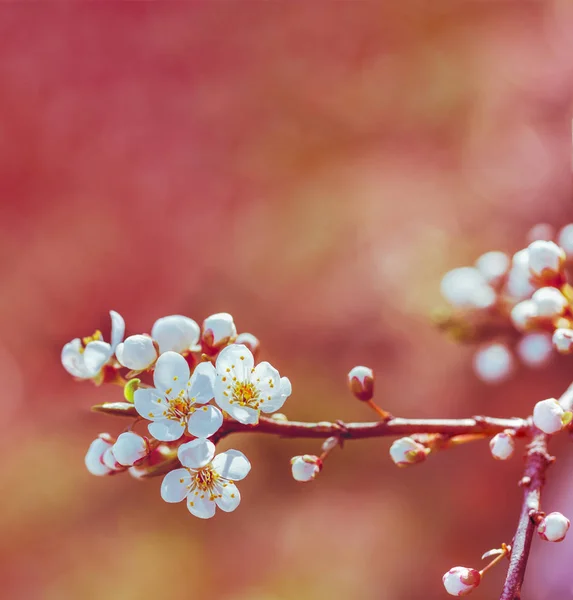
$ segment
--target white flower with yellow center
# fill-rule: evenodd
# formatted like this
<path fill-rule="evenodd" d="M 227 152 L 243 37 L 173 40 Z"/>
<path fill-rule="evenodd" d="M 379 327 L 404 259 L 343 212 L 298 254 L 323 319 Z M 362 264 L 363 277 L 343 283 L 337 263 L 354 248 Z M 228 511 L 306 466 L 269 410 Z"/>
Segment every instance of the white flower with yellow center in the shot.
<path fill-rule="evenodd" d="M 258 423 L 260 412 L 271 413 L 280 409 L 293 390 L 287 377 L 281 378 L 279 372 L 267 362 L 261 362 L 255 368 L 253 355 L 246 346 L 234 344 L 223 349 L 216 360 L 216 379 L 214 387 L 215 399 L 218 405 L 234 419 L 243 424 L 254 424 Z"/>
<path fill-rule="evenodd" d="M 91 379 L 97 377 L 112 357 L 118 345 L 122 340 L 125 332 L 125 322 L 121 315 L 114 311 L 109 311 L 112 323 L 111 336 L 111 343 L 105 342 L 99 329 L 91 336 L 82 339 L 76 338 L 63 347 L 61 355 L 61 361 L 66 371 L 75 377 L 82 379 Z"/>
<path fill-rule="evenodd" d="M 178 458 L 183 467 L 167 474 L 162 482 L 161 495 L 166 502 L 175 503 L 186 500 L 188 510 L 195 516 L 205 519 L 213 517 L 217 507 L 226 512 L 232 512 L 238 507 L 241 497 L 238 489 L 234 482 L 244 479 L 251 469 L 250 463 L 244 454 L 236 450 L 229 450 L 215 456 L 215 445 L 208 440 L 200 438 L 181 445 L 178 450 Z"/>
<path fill-rule="evenodd" d="M 213 385 L 215 378 L 215 370 L 212 364 L 207 362 L 198 364 L 190 378 L 190 367 L 182 355 L 169 351 L 161 355 L 156 362 L 154 374 L 155 388 L 140 388 L 134 392 L 134 404 L 137 411 L 144 418 L 152 421 L 148 426 L 149 433 L 159 441 L 173 441 L 179 439 L 187 428 L 190 434 L 197 437 L 209 437 L 219 429 L 223 421 L 223 415 L 217 407 L 207 404 L 213 397 Z"/>

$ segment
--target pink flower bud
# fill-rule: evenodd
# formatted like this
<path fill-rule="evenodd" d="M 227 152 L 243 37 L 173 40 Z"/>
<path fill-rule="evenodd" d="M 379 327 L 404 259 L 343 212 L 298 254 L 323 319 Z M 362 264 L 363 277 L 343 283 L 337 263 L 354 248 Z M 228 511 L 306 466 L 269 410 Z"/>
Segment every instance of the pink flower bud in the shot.
<path fill-rule="evenodd" d="M 529 252 L 529 269 L 536 277 L 551 278 L 561 273 L 566 256 L 564 250 L 552 241 L 546 241 L 538 240 L 530 244 L 528 248 Z"/>
<path fill-rule="evenodd" d="M 545 516 L 538 525 L 538 533 L 541 538 L 546 541 L 555 542 L 563 541 L 570 526 L 570 521 L 562 514 L 558 512 L 554 512 Z"/>
<path fill-rule="evenodd" d="M 306 482 L 313 480 L 322 468 L 322 462 L 319 457 L 312 455 L 304 455 L 300 456 L 296 456 L 291 459 L 291 466 L 293 478 L 297 481 Z"/>
<path fill-rule="evenodd" d="M 118 438 L 112 448 L 113 455 L 119 464 L 125 466 L 131 466 L 149 454 L 149 447 L 146 439 L 134 432 L 124 432 L 118 436 Z"/>
<path fill-rule="evenodd" d="M 203 323 L 203 329 L 202 340 L 207 348 L 217 350 L 225 346 L 235 338 L 237 333 L 233 318 L 229 313 L 217 313 L 206 318 Z"/>
<path fill-rule="evenodd" d="M 531 300 L 525 300 L 516 304 L 512 309 L 510 317 L 513 324 L 518 331 L 523 332 L 531 328 L 537 316 L 537 305 Z"/>
<path fill-rule="evenodd" d="M 391 458 L 396 465 L 400 467 L 407 466 L 421 462 L 425 460 L 429 451 L 426 447 L 421 444 L 410 437 L 405 437 L 394 441 L 391 446 L 389 452 Z"/>
<path fill-rule="evenodd" d="M 510 432 L 502 432 L 495 435 L 490 441 L 490 450 L 494 458 L 498 460 L 507 460 L 513 455 L 515 448 L 514 435 Z"/>
<path fill-rule="evenodd" d="M 515 299 L 524 299 L 530 296 L 535 289 L 530 280 L 531 276 L 529 269 L 529 253 L 528 249 L 523 249 L 513 255 L 511 268 L 508 274 L 506 289 L 507 294 Z"/>
<path fill-rule="evenodd" d="M 356 366 L 348 373 L 348 381 L 350 389 L 354 396 L 360 400 L 364 401 L 368 401 L 372 399 L 374 391 L 374 376 L 373 372 L 370 368 L 362 366 Z"/>
<path fill-rule="evenodd" d="M 531 299 L 535 306 L 536 310 L 538 316 L 544 318 L 554 318 L 563 315 L 568 305 L 567 300 L 559 290 L 553 287 L 544 287 L 535 291 Z"/>
<path fill-rule="evenodd" d="M 571 354 L 573 351 L 573 330 L 560 328 L 554 332 L 552 340 L 554 348 L 561 354 Z"/>
<path fill-rule="evenodd" d="M 465 567 L 458 567 L 451 568 L 443 577 L 443 583 L 446 590 L 450 595 L 458 597 L 466 596 L 479 586 L 481 579 L 481 575 L 477 570 Z"/>
<path fill-rule="evenodd" d="M 562 228 L 558 235 L 557 242 L 559 246 L 563 249 L 567 256 L 569 258 L 573 257 L 573 224 L 568 224 Z"/>
<path fill-rule="evenodd" d="M 565 411 L 556 399 L 551 398 L 539 402 L 535 405 L 533 413 L 533 422 L 536 427 L 547 434 L 553 434 L 558 432 L 564 427 Z"/>
<path fill-rule="evenodd" d="M 492 343 L 479 349 L 474 355 L 473 364 L 474 372 L 479 379 L 487 383 L 499 383 L 505 380 L 511 375 L 514 365 L 514 361 L 512 353 L 506 345 L 501 343 Z"/>

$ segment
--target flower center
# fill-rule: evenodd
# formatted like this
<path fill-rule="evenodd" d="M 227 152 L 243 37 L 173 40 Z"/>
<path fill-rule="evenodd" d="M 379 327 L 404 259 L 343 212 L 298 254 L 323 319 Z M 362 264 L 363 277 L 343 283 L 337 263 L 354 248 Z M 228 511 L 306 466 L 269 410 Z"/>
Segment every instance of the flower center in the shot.
<path fill-rule="evenodd" d="M 193 478 L 194 483 L 196 488 L 202 491 L 211 491 L 215 485 L 220 476 L 209 465 L 196 471 Z"/>
<path fill-rule="evenodd" d="M 257 409 L 260 402 L 260 392 L 254 384 L 249 382 L 241 382 L 237 381 L 234 385 L 232 392 L 233 401 L 238 403 L 241 406 L 246 406 Z"/>
<path fill-rule="evenodd" d="M 180 395 L 173 399 L 169 400 L 169 408 L 164 411 L 164 416 L 169 419 L 176 420 L 181 420 L 186 418 L 189 413 L 190 409 L 190 403 L 188 399 L 183 396 L 183 392 L 181 392 Z"/>
<path fill-rule="evenodd" d="M 89 336 L 82 338 L 82 345 L 79 350 L 80 353 L 83 353 L 85 348 L 86 347 L 88 343 L 95 341 L 101 341 L 103 338 L 101 331 L 97 330 L 90 336 Z"/>

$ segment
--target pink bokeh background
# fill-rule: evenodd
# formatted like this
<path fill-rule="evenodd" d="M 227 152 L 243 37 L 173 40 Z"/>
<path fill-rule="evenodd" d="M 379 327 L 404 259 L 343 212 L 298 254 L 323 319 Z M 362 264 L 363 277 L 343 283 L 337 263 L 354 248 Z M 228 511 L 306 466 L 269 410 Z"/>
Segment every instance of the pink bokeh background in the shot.
<path fill-rule="evenodd" d="M 180 312 L 199 320 L 216 311 L 232 312 L 240 330 L 253 332 L 263 340 L 263 355 L 293 380 L 294 393 L 284 410 L 293 419 L 371 420 L 372 415 L 345 391 L 345 373 L 360 362 L 376 369 L 378 401 L 397 415 L 410 416 L 527 415 L 535 400 L 558 394 L 571 380 L 571 360 L 560 359 L 541 372 L 519 371 L 511 382 L 492 388 L 477 381 L 471 371 L 472 348 L 455 346 L 432 327 L 428 314 L 440 304 L 439 279 L 447 269 L 469 263 L 487 249 L 515 251 L 524 245 L 527 229 L 541 220 L 558 226 L 571 221 L 571 111 L 573 92 L 573 11 L 564 3 L 427 5 L 422 3 L 238 3 L 6 5 L 0 8 L 0 278 L 0 372 L 3 388 L 0 427 L 0 575 L 3 597 L 21 600 L 132 600 L 152 597 L 272 600 L 445 598 L 440 575 L 455 564 L 478 566 L 481 553 L 510 539 L 518 519 L 520 459 L 494 464 L 484 443 L 448 451 L 413 469 L 397 470 L 387 456 L 389 440 L 358 441 L 333 454 L 315 484 L 295 484 L 289 473 L 290 456 L 318 452 L 318 442 L 239 435 L 224 441 L 248 453 L 254 468 L 241 487 L 243 502 L 236 512 L 204 522 L 160 501 L 158 480 L 139 482 L 128 477 L 94 478 L 85 471 L 82 456 L 99 431 L 119 432 L 124 424 L 89 412 L 90 404 L 121 398 L 121 391 L 74 383 L 58 363 L 61 346 L 71 338 L 109 329 L 107 311 L 114 308 L 125 316 L 130 334 L 148 331 L 156 317 Z M 529 600 L 573 597 L 573 541 L 557 545 L 536 543 L 525 589 Z M 564 442 L 545 495 L 548 508 L 573 514 L 572 462 Z M 495 598 L 504 576 L 503 567 L 490 575 L 472 598 Z"/>

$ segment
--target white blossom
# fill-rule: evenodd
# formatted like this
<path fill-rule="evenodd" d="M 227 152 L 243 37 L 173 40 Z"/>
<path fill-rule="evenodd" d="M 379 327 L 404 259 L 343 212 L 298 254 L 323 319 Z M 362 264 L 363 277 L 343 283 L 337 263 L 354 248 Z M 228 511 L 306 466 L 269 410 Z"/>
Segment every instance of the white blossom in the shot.
<path fill-rule="evenodd" d="M 547 364 L 552 355 L 553 351 L 552 338 L 551 334 L 544 332 L 535 332 L 524 335 L 519 341 L 516 347 L 517 354 L 523 363 L 528 366 L 534 368 L 538 368 Z"/>
<path fill-rule="evenodd" d="M 539 240 L 531 243 L 528 248 L 529 252 L 529 269 L 537 277 L 553 276 L 560 273 L 566 257 L 564 250 L 552 241 L 547 241 Z"/>
<path fill-rule="evenodd" d="M 453 306 L 464 309 L 475 308 L 480 309 L 492 306 L 496 300 L 496 293 L 488 284 L 486 280 L 480 271 L 473 267 L 462 267 L 451 270 L 443 277 L 440 288 L 443 297 Z"/>
<path fill-rule="evenodd" d="M 92 336 L 81 339 L 77 337 L 62 348 L 61 361 L 66 370 L 75 377 L 83 379 L 89 379 L 97 377 L 106 363 L 112 358 L 117 346 L 123 338 L 125 327 L 124 319 L 116 311 L 109 311 L 112 323 L 111 336 L 111 343 L 104 342 L 100 331 L 96 331 Z"/>
<path fill-rule="evenodd" d="M 118 344 L 116 351 L 116 356 L 119 363 L 128 369 L 140 371 L 145 370 L 151 366 L 157 358 L 157 352 L 150 336 L 144 335 L 131 335 L 122 343 Z"/>
<path fill-rule="evenodd" d="M 491 251 L 482 255 L 476 260 L 475 265 L 476 267 L 488 283 L 496 285 L 507 272 L 511 262 L 509 257 L 504 252 L 498 251 Z"/>
<path fill-rule="evenodd" d="M 536 403 L 533 413 L 533 422 L 536 427 L 547 434 L 553 434 L 559 432 L 563 427 L 567 414 L 559 403 L 555 398 L 550 398 Z"/>
<path fill-rule="evenodd" d="M 567 257 L 569 258 L 573 257 L 573 224 L 568 224 L 561 229 L 558 235 L 557 242 L 559 246 L 563 249 Z"/>
<path fill-rule="evenodd" d="M 149 446 L 147 440 L 135 432 L 128 431 L 119 435 L 111 450 L 116 460 L 120 465 L 127 466 L 132 466 L 137 462 L 148 455 L 149 451 Z"/>
<path fill-rule="evenodd" d="M 425 460 L 429 451 L 426 447 L 421 444 L 410 437 L 406 437 L 395 440 L 392 444 L 389 451 L 392 460 L 398 467 L 403 467 L 421 462 Z"/>
<path fill-rule="evenodd" d="M 227 313 L 217 313 L 206 318 L 203 323 L 203 332 L 202 339 L 208 348 L 212 348 L 217 349 L 226 345 L 234 340 L 237 334 L 236 327 L 232 316 Z"/>
<path fill-rule="evenodd" d="M 507 460 L 513 455 L 515 448 L 514 435 L 508 432 L 500 432 L 491 439 L 489 444 L 491 453 L 494 458 L 498 460 Z"/>
<path fill-rule="evenodd" d="M 458 597 L 466 596 L 479 586 L 481 579 L 481 575 L 477 570 L 465 567 L 458 566 L 451 569 L 443 576 L 443 583 L 446 590 L 450 595 Z"/>
<path fill-rule="evenodd" d="M 554 512 L 545 516 L 540 522 L 537 530 L 539 535 L 543 540 L 553 542 L 560 542 L 564 540 L 570 525 L 570 521 L 562 514 L 558 512 Z"/>
<path fill-rule="evenodd" d="M 481 348 L 474 353 L 473 364 L 474 372 L 479 379 L 487 383 L 499 383 L 507 379 L 512 373 L 514 366 L 514 361 L 512 353 L 504 343 L 495 342 Z"/>
<path fill-rule="evenodd" d="M 186 500 L 188 510 L 195 516 L 205 519 L 213 517 L 217 507 L 226 512 L 232 512 L 238 507 L 241 497 L 238 489 L 234 482 L 244 479 L 251 469 L 250 463 L 242 451 L 230 450 L 215 456 L 215 445 L 209 440 L 199 438 L 181 445 L 178 450 L 178 458 L 183 467 L 167 474 L 162 482 L 161 495 L 166 502 L 174 503 Z"/>
<path fill-rule="evenodd" d="M 348 374 L 348 383 L 351 390 L 355 397 L 363 401 L 368 401 L 372 399 L 374 390 L 374 374 L 371 368 L 363 366 L 354 366 Z"/>
<path fill-rule="evenodd" d="M 511 311 L 510 317 L 513 324 L 518 331 L 523 332 L 528 330 L 533 325 L 535 320 L 538 316 L 536 303 L 531 300 L 524 300 L 514 305 Z"/>
<path fill-rule="evenodd" d="M 278 371 L 267 362 L 261 362 L 255 368 L 253 355 L 246 346 L 234 344 L 223 349 L 218 356 L 216 363 L 215 399 L 218 405 L 234 419 L 245 424 L 254 424 L 258 423 L 260 412 L 271 413 L 280 409 L 292 391 L 290 381 L 285 377 L 281 378 Z"/>
<path fill-rule="evenodd" d="M 193 319 L 180 315 L 171 315 L 158 319 L 154 324 L 151 331 L 151 337 L 158 343 L 160 353 L 171 351 L 182 353 L 188 351 L 197 346 L 200 338 L 200 330 L 199 326 Z"/>
<path fill-rule="evenodd" d="M 215 377 L 214 366 L 208 362 L 199 363 L 190 378 L 189 365 L 183 356 L 171 351 L 161 354 L 156 363 L 154 373 L 154 388 L 138 388 L 134 394 L 134 404 L 137 411 L 142 417 L 152 421 L 148 426 L 149 433 L 159 441 L 173 441 L 179 439 L 187 428 L 190 434 L 199 437 L 209 437 L 219 429 L 223 421 L 222 413 L 217 407 L 207 404 L 213 397 L 213 384 Z"/>
<path fill-rule="evenodd" d="M 571 354 L 573 351 L 573 330 L 569 329 L 559 328 L 554 333 L 552 339 L 553 345 L 556 350 L 561 354 Z"/>
<path fill-rule="evenodd" d="M 528 298 L 533 292 L 535 288 L 531 282 L 531 274 L 529 268 L 529 252 L 527 248 L 514 254 L 506 285 L 506 290 L 509 296 L 518 300 Z"/>
<path fill-rule="evenodd" d="M 308 482 L 314 479 L 318 474 L 322 468 L 322 462 L 319 457 L 312 455 L 302 455 L 291 458 L 291 465 L 292 475 L 295 480 L 301 482 Z"/>
<path fill-rule="evenodd" d="M 567 300 L 559 290 L 554 287 L 542 287 L 534 292 L 532 296 L 531 301 L 535 304 L 537 315 L 543 318 L 554 318 L 563 315 L 568 305 Z"/>
<path fill-rule="evenodd" d="M 112 438 L 107 434 L 102 434 L 91 443 L 85 457 L 85 465 L 87 469 L 92 475 L 101 476 L 108 475 L 116 470 L 114 463 L 115 461 L 109 467 L 109 457 L 107 453 L 111 450 L 113 443 Z M 106 461 L 104 463 L 104 456 L 106 457 Z"/>

